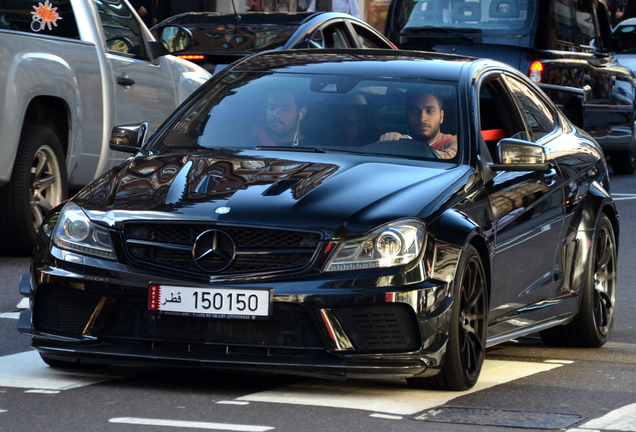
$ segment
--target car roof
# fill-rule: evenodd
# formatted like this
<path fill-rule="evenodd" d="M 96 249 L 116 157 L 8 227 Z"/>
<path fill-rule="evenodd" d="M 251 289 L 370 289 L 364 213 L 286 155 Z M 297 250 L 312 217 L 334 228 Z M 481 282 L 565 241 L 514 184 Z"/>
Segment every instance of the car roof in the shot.
<path fill-rule="evenodd" d="M 479 60 L 472 57 L 414 51 L 383 50 L 377 49 L 296 49 L 294 50 L 270 51 L 250 56 L 234 64 L 231 71 L 252 72 L 268 72 L 272 71 L 292 73 L 324 73 L 333 74 L 426 79 L 431 79 L 447 81 L 459 81 L 462 70 L 468 63 L 472 63 Z M 503 68 L 510 69 L 507 65 L 500 64 Z"/>

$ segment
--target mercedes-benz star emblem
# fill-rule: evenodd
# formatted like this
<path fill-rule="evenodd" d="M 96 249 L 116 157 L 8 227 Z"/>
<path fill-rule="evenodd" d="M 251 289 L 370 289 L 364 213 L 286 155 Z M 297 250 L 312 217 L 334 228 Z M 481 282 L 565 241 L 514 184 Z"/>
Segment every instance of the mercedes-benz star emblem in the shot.
<path fill-rule="evenodd" d="M 192 252 L 194 261 L 198 267 L 207 272 L 219 272 L 229 267 L 232 263 L 235 255 L 236 246 L 230 235 L 223 231 L 212 229 L 201 233 L 196 240 Z"/>
<path fill-rule="evenodd" d="M 231 208 L 224 206 L 222 206 L 217 208 L 216 207 L 215 212 L 218 214 L 225 214 L 229 213 L 230 209 Z"/>

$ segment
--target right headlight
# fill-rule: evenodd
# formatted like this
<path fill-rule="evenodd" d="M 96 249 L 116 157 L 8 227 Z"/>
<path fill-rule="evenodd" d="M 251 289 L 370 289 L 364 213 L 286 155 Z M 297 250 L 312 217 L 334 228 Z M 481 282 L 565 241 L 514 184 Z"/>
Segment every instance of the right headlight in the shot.
<path fill-rule="evenodd" d="M 360 238 L 345 241 L 339 244 L 332 257 L 325 267 L 325 271 L 332 271 L 351 270 L 369 268 L 383 268 L 404 265 L 414 261 L 418 256 L 423 248 L 426 230 L 426 226 L 422 221 L 415 219 L 408 219 L 387 224 Z"/>
<path fill-rule="evenodd" d="M 70 250 L 84 254 L 110 259 L 115 259 L 114 249 L 110 237 L 108 230 L 91 222 L 82 209 L 72 201 L 65 205 L 60 214 L 53 236 L 53 241 L 56 246 L 63 249 Z"/>

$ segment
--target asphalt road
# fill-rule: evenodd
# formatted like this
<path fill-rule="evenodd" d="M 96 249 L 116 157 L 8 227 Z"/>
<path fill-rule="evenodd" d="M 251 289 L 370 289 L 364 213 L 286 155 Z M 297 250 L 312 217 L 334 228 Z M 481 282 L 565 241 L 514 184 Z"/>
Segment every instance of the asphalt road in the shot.
<path fill-rule="evenodd" d="M 408 389 L 402 381 L 354 380 L 346 383 L 270 375 L 240 375 L 193 369 L 110 368 L 102 371 L 60 373 L 46 367 L 29 347 L 29 338 L 17 333 L 15 314 L 19 302 L 18 285 L 20 275 L 28 270 L 29 260 L 22 258 L 0 258 L 0 431 L 180 431 L 203 430 L 250 431 L 517 431 L 529 430 L 604 431 L 615 430 L 636 431 L 636 392 L 636 334 L 635 258 L 636 254 L 636 176 L 612 176 L 612 189 L 621 216 L 618 298 L 615 324 L 610 342 L 602 349 L 563 349 L 544 346 L 539 339 L 531 337 L 491 348 L 480 380 L 474 391 L 466 393 L 425 392 Z M 605 421 L 609 412 L 614 419 Z M 515 424 L 522 428 L 508 427 Z"/>

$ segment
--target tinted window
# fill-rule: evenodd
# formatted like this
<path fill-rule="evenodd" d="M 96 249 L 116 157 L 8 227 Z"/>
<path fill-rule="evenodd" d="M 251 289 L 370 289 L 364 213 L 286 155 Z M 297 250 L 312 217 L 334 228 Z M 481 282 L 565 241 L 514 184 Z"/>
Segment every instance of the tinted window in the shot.
<path fill-rule="evenodd" d="M 616 28 L 613 33 L 613 37 L 615 41 L 615 45 L 617 49 L 617 52 L 636 53 L 636 25 L 621 25 Z"/>
<path fill-rule="evenodd" d="M 79 39 L 79 32 L 71 4 L 69 0 L 53 0 L 49 2 L 33 1 L 6 1 L 0 0 L 0 29 L 12 30 L 36 34 L 42 34 L 74 39 Z"/>
<path fill-rule="evenodd" d="M 414 138 L 380 142 L 380 137 L 388 132 L 415 135 L 409 130 L 406 107 L 409 100 L 431 94 L 439 100 L 445 114 L 440 132 L 455 136 L 457 132 L 457 92 L 455 83 L 342 76 L 276 73 L 272 74 L 231 73 L 190 105 L 173 124 L 172 128 L 162 141 L 153 145 L 158 148 L 224 148 L 231 152 L 240 149 L 276 146 L 323 148 L 358 153 L 387 155 L 437 160 L 427 144 Z"/>
<path fill-rule="evenodd" d="M 95 2 L 102 24 L 109 52 L 128 57 L 145 59 L 146 55 L 145 51 L 139 23 L 134 17 L 129 8 L 120 0 L 95 0 Z"/>
<path fill-rule="evenodd" d="M 285 26 L 277 24 L 251 24 L 239 25 L 223 23 L 212 23 L 208 25 L 189 28 L 192 33 L 195 42 L 188 52 L 206 53 L 252 53 L 282 47 L 297 30 L 297 26 Z"/>
<path fill-rule="evenodd" d="M 506 80 L 524 116 L 525 121 L 532 134 L 535 141 L 552 132 L 555 128 L 554 116 L 555 114 L 544 102 L 540 96 L 525 84 L 513 78 L 506 77 Z"/>
<path fill-rule="evenodd" d="M 574 18 L 574 3 L 570 0 L 555 0 L 552 4 L 552 42 L 552 49 L 559 50 L 568 50 L 574 45 L 575 41 L 574 33 L 576 26 L 576 21 Z"/>
<path fill-rule="evenodd" d="M 596 34 L 596 28 L 595 15 L 592 9 L 592 3 L 588 0 L 578 0 L 576 3 L 576 12 L 578 31 L 579 39 L 578 41 L 579 45 L 592 49 L 593 42 Z"/>
<path fill-rule="evenodd" d="M 361 47 L 368 48 L 387 48 L 387 44 L 367 29 L 359 25 L 351 23 L 357 35 L 357 40 Z"/>
<path fill-rule="evenodd" d="M 401 30 L 406 33 L 423 28 L 427 29 L 427 33 L 435 33 L 437 27 L 459 28 L 471 32 L 487 34 L 499 34 L 518 35 L 527 34 L 532 26 L 536 9 L 535 0 L 461 0 L 457 1 L 443 0 L 398 0 L 394 17 L 393 25 L 396 30 Z"/>
<path fill-rule="evenodd" d="M 331 25 L 318 30 L 312 35 L 309 47 L 318 48 L 345 48 L 349 47 L 346 36 L 347 32 L 344 23 L 338 23 L 340 24 Z"/>

